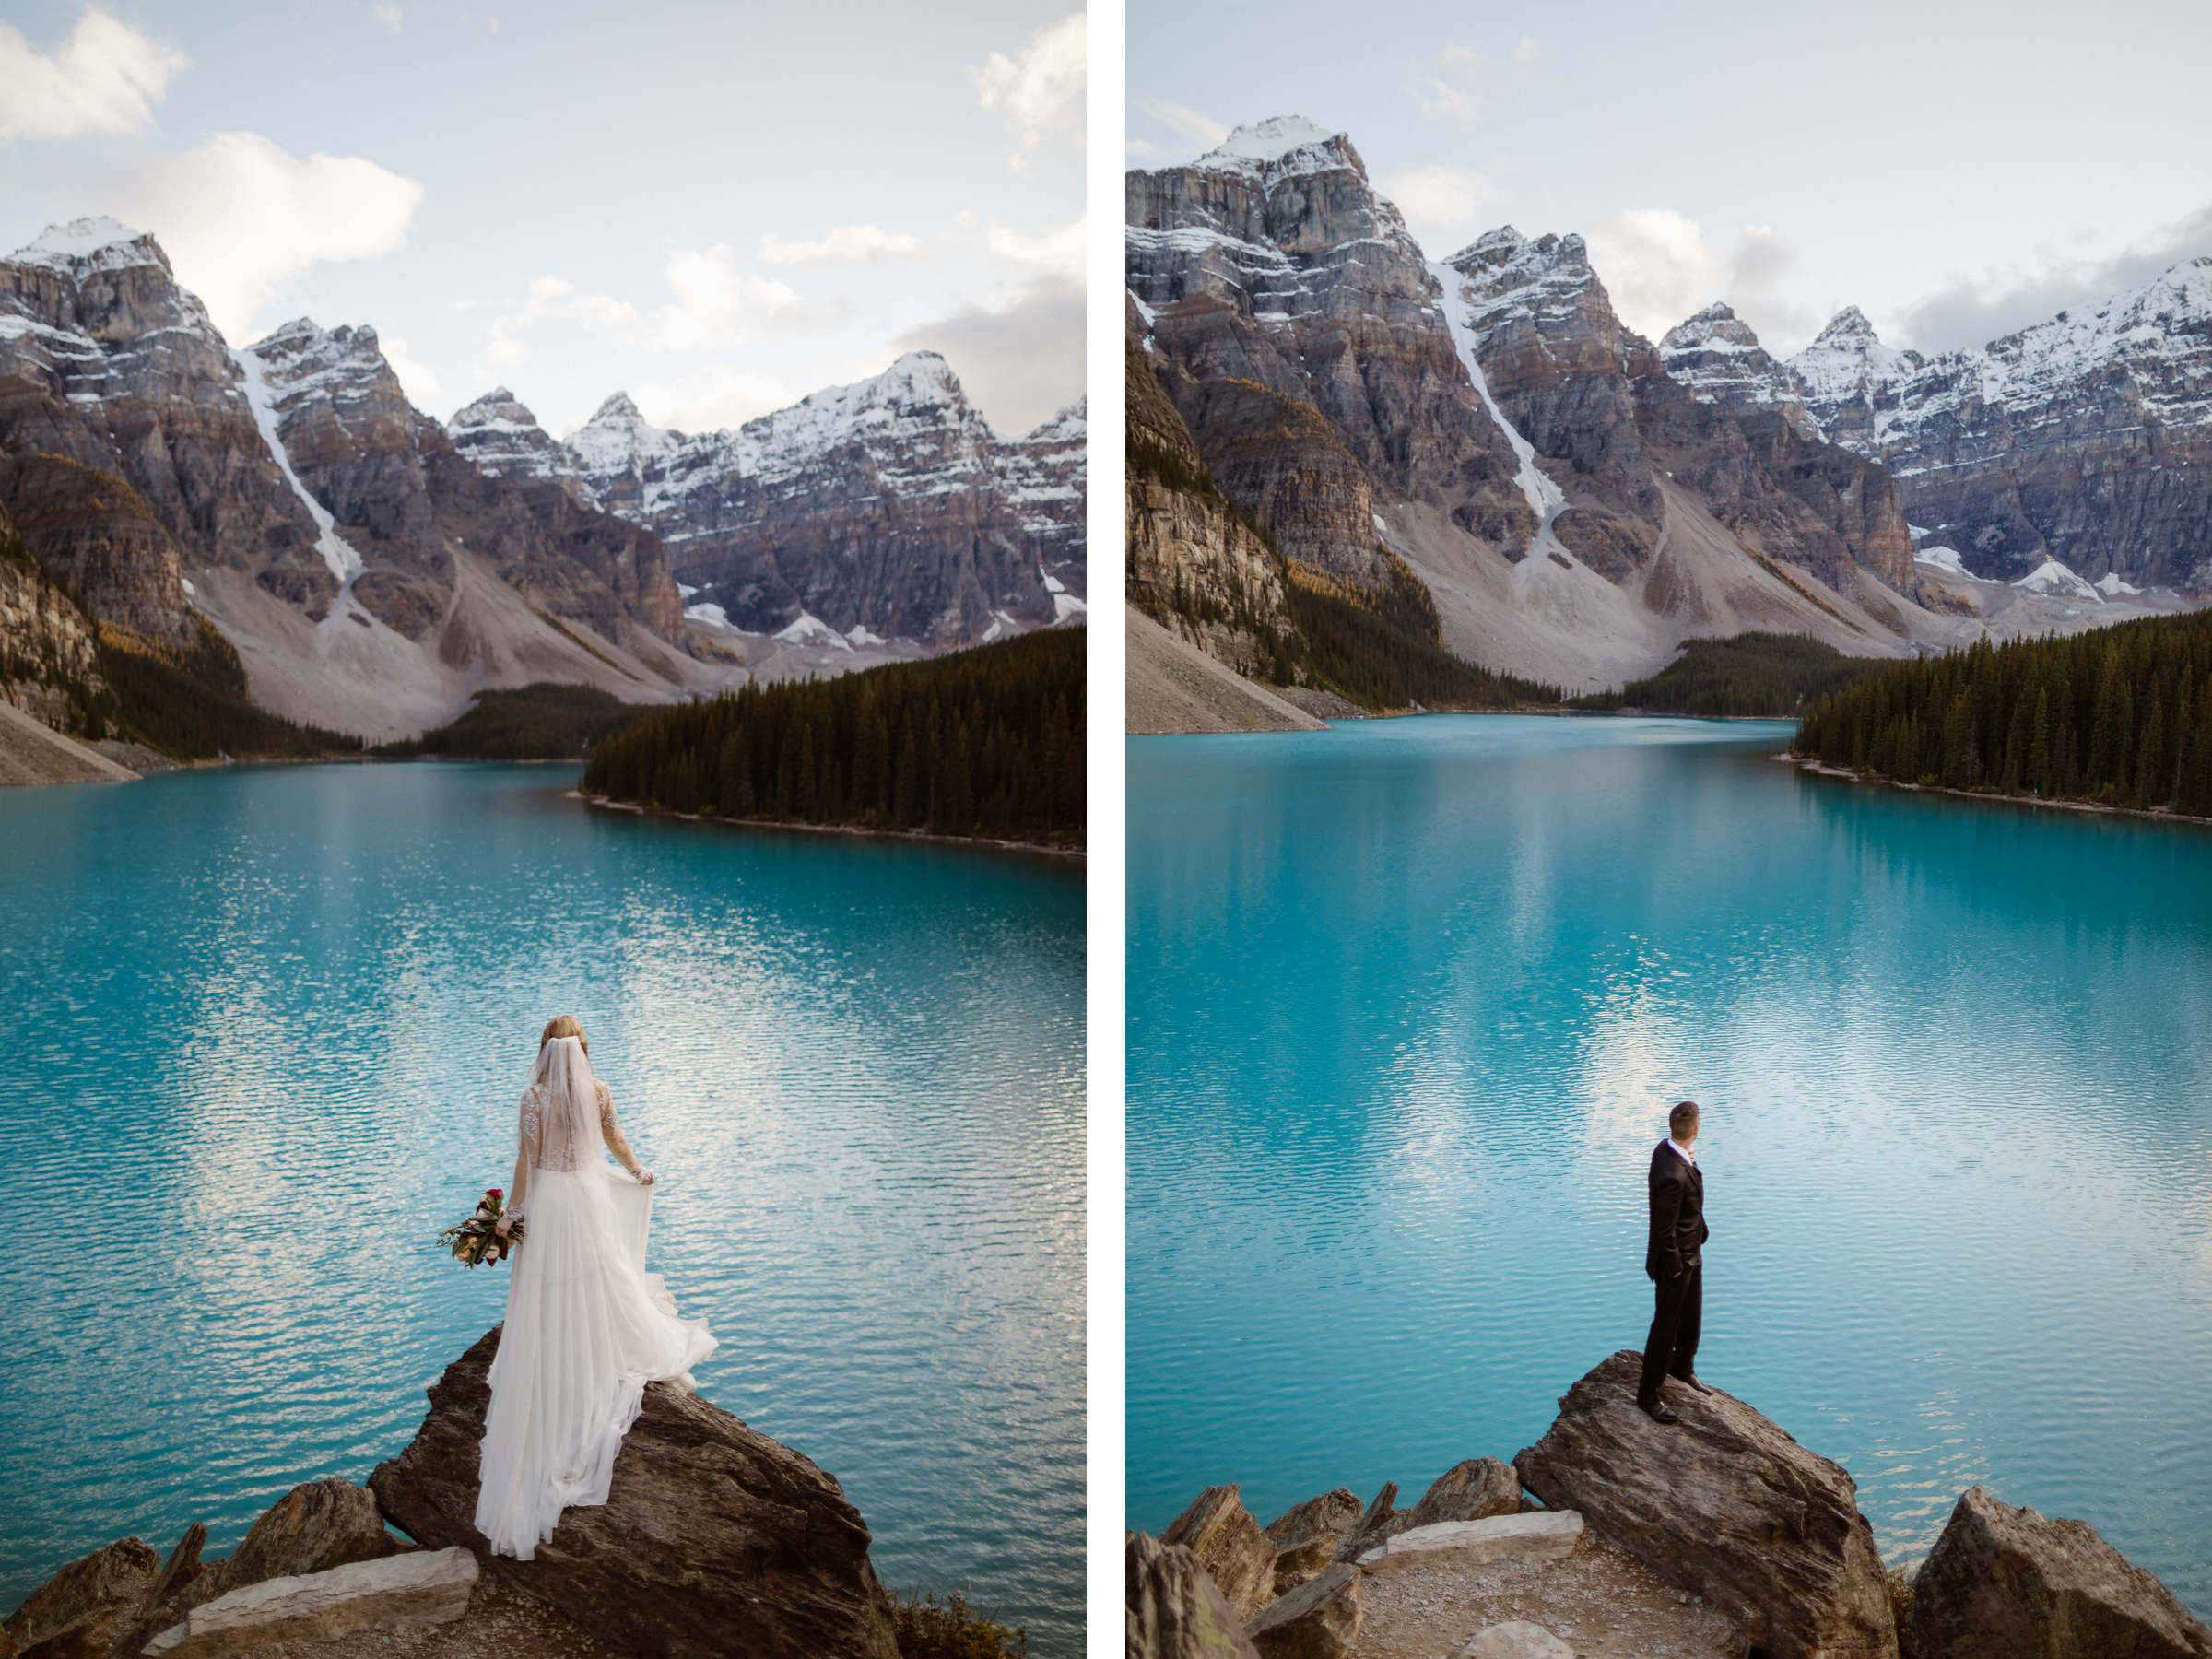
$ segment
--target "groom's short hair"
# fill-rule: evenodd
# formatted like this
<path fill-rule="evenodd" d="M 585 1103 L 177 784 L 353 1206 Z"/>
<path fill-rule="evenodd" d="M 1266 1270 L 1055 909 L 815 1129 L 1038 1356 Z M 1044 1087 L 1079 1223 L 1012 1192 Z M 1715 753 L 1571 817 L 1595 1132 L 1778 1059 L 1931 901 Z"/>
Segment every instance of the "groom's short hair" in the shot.
<path fill-rule="evenodd" d="M 1699 1108 L 1694 1101 L 1683 1100 L 1671 1109 L 1668 1119 L 1671 1135 L 1677 1136 L 1697 1124 L 1699 1117 Z"/>

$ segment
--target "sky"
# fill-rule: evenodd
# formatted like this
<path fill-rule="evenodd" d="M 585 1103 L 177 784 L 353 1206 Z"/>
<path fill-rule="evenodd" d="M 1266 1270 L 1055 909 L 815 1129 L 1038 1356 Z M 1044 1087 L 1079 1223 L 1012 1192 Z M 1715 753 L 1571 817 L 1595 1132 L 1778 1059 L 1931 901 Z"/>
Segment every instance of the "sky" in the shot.
<path fill-rule="evenodd" d="M 1023 431 L 1082 394 L 1083 14 L 1066 0 L 736 5 L 428 4 L 428 0 L 245 0 L 218 7 L 170 0 L 107 6 L 10 0 L 0 21 L 0 253 L 23 246 L 48 224 L 101 212 L 152 232 L 235 347 L 294 318 L 374 326 L 413 403 L 439 418 L 504 383 L 555 433 L 573 429 L 615 390 L 629 390 L 650 421 L 691 431 L 727 426 L 883 370 L 904 349 L 940 349 L 995 429 Z"/>
<path fill-rule="evenodd" d="M 1581 232 L 1624 321 L 1653 337 L 1716 299 L 1728 300 L 1778 356 L 1802 347 L 1839 309 L 1856 303 L 1888 343 L 1931 351 L 1970 347 L 2143 281 L 2212 245 L 2212 6 L 2200 0 L 1825 5 L 1556 0 L 1547 6 L 1371 0 L 1353 13 L 1308 0 L 1232 5 L 1129 0 L 1128 166 L 1155 167 L 1194 159 L 1229 126 L 1290 112 L 1345 132 L 1432 259 L 1508 222 L 1527 234 Z"/>

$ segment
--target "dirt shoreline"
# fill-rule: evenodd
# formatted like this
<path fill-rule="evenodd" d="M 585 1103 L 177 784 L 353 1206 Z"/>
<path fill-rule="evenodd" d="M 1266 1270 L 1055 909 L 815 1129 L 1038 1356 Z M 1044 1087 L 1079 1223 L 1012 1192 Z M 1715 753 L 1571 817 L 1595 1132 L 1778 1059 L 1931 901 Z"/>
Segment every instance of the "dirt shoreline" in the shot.
<path fill-rule="evenodd" d="M 566 793 L 590 806 L 643 817 L 722 825 L 739 829 L 801 832 L 969 847 L 1078 862 L 1085 860 L 1087 850 L 1082 847 L 1063 847 L 988 838 L 954 836 L 918 831 L 878 830 L 849 825 L 818 824 L 794 821 L 731 818 L 715 815 L 677 813 L 585 793 L 580 789 Z"/>
<path fill-rule="evenodd" d="M 1946 795 L 1983 804 L 2139 818 L 2156 822 L 2194 826 L 2212 826 L 2212 817 L 2181 814 L 2166 807 L 2132 807 L 2103 803 L 1981 792 L 1935 784 L 1912 783 L 1835 766 L 1784 750 L 1771 758 L 1806 772 L 1844 782 L 1885 787 L 1905 792 Z"/>

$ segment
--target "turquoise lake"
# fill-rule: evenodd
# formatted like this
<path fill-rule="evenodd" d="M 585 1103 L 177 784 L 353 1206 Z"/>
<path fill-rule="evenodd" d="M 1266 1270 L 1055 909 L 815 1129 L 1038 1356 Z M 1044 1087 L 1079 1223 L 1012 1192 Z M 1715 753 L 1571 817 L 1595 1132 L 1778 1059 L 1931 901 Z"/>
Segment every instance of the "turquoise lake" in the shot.
<path fill-rule="evenodd" d="M 1848 1467 L 1888 1560 L 1924 1556 L 1965 1486 L 2083 1520 L 2212 1618 L 2212 833 L 2181 825 L 1983 804 L 1807 777 L 1776 761 L 1786 724 L 1435 715 L 1296 735 L 1129 740 L 1128 1524 L 1158 1532 L 1207 1483 L 1236 1481 L 1262 1523 L 1319 1491 L 1400 1483 L 1405 1504 L 1461 1457 L 1512 1454 L 1542 1435 L 1569 1383 L 1615 1349 L 1641 1347 L 1652 1301 L 1642 1266 L 1646 1163 L 1676 1099 L 1701 1101 L 1709 1224 L 1700 1373 Z"/>
<path fill-rule="evenodd" d="M 0 1604 L 9 1606 L 65 1560 L 134 1531 L 165 1551 L 194 1519 L 226 1550 L 276 1495 L 324 1473 L 360 1480 L 415 1433 L 429 1382 L 502 1314 L 503 1269 L 462 1270 L 431 1240 L 512 1170 L 517 1102 L 546 1018 L 578 1014 L 640 1158 L 659 1175 L 650 1263 L 723 1343 L 699 1374 L 700 1393 L 830 1470 L 870 1524 L 877 1575 L 894 1590 L 968 1588 L 1051 1656 L 1079 1653 L 1082 1611 L 1084 899 L 1081 865 L 953 847 L 651 820 L 582 806 L 572 768 L 418 764 L 228 769 L 114 785 L 0 791 L 0 1018 L 12 1053 L 0 1073 L 0 1155 L 13 1180 L 0 1288 L 12 1325 L 0 1379 Z"/>

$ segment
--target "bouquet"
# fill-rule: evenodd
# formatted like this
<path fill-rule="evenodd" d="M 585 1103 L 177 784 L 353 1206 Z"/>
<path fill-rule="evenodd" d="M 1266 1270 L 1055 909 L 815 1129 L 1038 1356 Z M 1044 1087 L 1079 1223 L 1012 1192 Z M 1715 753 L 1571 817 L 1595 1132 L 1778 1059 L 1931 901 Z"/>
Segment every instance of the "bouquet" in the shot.
<path fill-rule="evenodd" d="M 469 1218 L 444 1230 L 438 1237 L 438 1243 L 465 1266 L 472 1267 L 482 1263 L 501 1261 L 522 1241 L 526 1223 L 518 1218 L 503 1239 L 496 1229 L 505 1211 L 503 1189 L 496 1187 L 488 1189 Z"/>

